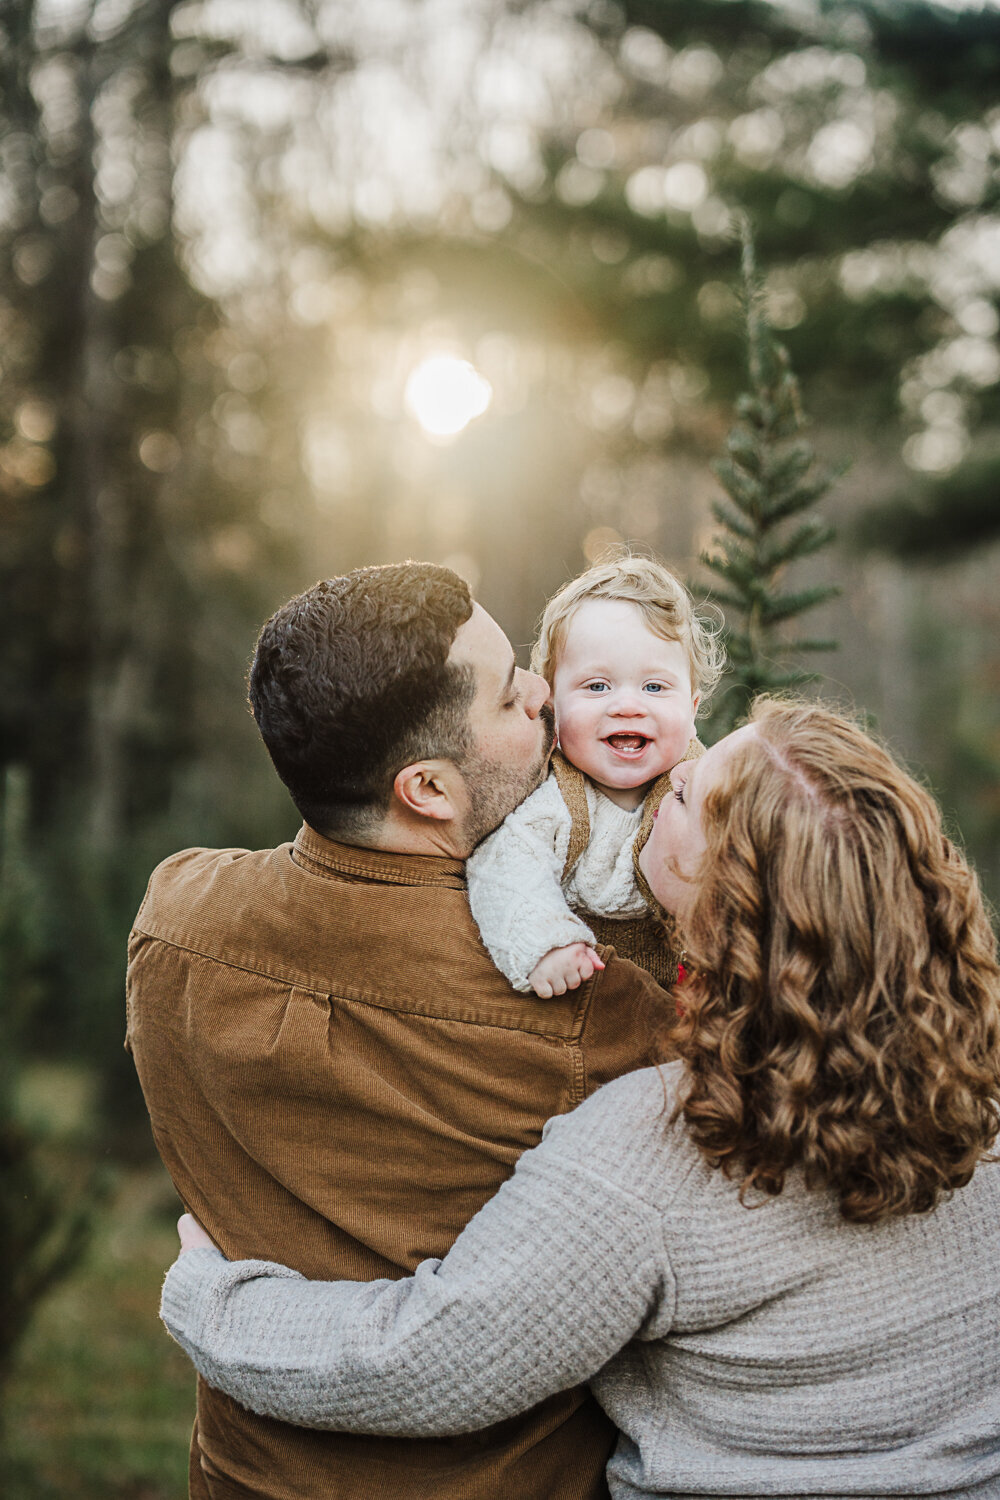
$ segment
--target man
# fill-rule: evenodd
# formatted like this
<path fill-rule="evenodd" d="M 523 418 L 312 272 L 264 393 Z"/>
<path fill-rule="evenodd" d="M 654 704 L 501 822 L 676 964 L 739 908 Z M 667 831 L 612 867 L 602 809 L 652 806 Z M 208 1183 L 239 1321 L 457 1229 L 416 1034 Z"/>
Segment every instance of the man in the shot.
<path fill-rule="evenodd" d="M 506 636 L 449 569 L 412 563 L 362 570 L 319 584 L 280 609 L 261 632 L 250 677 L 250 701 L 265 744 L 305 823 L 293 844 L 266 851 L 187 850 L 154 871 L 130 941 L 128 1035 L 160 1152 L 183 1201 L 229 1257 L 280 1257 L 310 1278 L 396 1278 L 445 1250 L 540 1135 L 545 1118 L 571 1108 L 607 1079 L 653 1060 L 664 995 L 646 974 L 602 950 L 608 967 L 571 994 L 545 1001 L 517 995 L 490 962 L 468 910 L 462 861 L 545 775 L 553 737 L 545 681 L 518 668 Z M 607 1494 L 603 1473 L 615 1433 L 586 1391 L 570 1391 L 485 1432 L 439 1441 L 369 1438 L 299 1429 L 251 1415 L 200 1382 L 191 1457 L 191 1495 L 199 1500 L 584 1500 Z"/>

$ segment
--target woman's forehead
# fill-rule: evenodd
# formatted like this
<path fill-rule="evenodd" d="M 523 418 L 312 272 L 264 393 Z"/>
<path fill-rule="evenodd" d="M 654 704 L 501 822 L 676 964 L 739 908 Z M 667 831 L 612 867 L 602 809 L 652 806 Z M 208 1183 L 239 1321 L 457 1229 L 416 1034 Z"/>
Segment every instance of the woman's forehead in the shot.
<path fill-rule="evenodd" d="M 708 749 L 703 756 L 693 763 L 687 777 L 687 787 L 697 786 L 702 794 L 720 778 L 729 760 L 751 741 L 759 737 L 756 725 L 750 724 L 733 731 Z"/>

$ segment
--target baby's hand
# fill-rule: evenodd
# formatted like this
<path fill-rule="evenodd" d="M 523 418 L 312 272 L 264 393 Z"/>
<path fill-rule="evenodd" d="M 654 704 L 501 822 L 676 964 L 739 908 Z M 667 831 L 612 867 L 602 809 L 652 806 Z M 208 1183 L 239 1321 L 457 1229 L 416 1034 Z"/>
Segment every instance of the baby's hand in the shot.
<path fill-rule="evenodd" d="M 566 993 L 567 989 L 575 989 L 596 972 L 604 969 L 605 965 L 594 949 L 581 941 L 549 951 L 536 965 L 529 976 L 529 984 L 539 998 L 548 998 Z"/>

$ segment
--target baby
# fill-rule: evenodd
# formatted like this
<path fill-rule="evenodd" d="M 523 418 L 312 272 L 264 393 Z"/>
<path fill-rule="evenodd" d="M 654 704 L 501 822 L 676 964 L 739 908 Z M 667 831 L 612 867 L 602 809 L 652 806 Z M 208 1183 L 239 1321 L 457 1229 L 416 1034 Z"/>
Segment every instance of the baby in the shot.
<path fill-rule="evenodd" d="M 592 945 L 601 941 L 646 968 L 664 985 L 675 982 L 679 953 L 634 861 L 645 842 L 674 765 L 703 753 L 695 734 L 695 716 L 723 670 L 723 654 L 712 623 L 700 617 L 687 590 L 669 570 L 654 560 L 627 555 L 596 565 L 563 587 L 546 605 L 531 664 L 550 684 L 559 742 L 549 778 L 473 853 L 467 865 L 470 903 L 484 942 L 498 967 L 518 990 L 546 998 L 576 987 L 604 965 Z"/>

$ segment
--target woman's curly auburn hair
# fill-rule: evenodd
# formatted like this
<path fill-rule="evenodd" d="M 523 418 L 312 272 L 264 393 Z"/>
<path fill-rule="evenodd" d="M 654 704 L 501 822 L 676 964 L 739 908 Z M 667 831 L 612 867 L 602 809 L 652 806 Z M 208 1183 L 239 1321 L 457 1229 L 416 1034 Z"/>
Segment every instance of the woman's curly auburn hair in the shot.
<path fill-rule="evenodd" d="M 683 991 L 684 1012 L 673 1038 L 689 1075 L 678 1108 L 702 1153 L 730 1176 L 742 1174 L 741 1199 L 751 1189 L 780 1195 L 790 1169 L 801 1169 L 807 1186 L 832 1189 L 845 1220 L 865 1223 L 934 1209 L 941 1195 L 966 1184 L 1000 1128 L 1000 982 L 995 943 L 972 870 L 945 835 L 936 803 L 872 738 L 846 718 L 812 704 L 759 700 L 750 718 L 757 731 L 729 756 L 701 808 L 707 847 L 697 874 L 697 890 L 684 926 L 692 974 Z"/>

